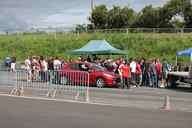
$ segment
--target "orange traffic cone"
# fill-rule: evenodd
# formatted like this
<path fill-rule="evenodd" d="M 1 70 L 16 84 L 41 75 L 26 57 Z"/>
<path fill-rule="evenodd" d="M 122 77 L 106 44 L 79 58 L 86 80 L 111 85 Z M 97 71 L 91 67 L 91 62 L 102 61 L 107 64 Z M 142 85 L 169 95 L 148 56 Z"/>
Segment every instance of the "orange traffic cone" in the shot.
<path fill-rule="evenodd" d="M 169 96 L 165 96 L 163 108 L 162 106 L 161 110 L 170 111 L 171 109 L 170 100 Z"/>

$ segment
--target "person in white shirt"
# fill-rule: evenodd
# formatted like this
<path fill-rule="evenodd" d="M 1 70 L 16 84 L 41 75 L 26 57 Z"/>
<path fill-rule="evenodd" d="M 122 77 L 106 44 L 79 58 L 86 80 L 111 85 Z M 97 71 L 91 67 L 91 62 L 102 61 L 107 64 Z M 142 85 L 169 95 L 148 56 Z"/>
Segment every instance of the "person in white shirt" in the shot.
<path fill-rule="evenodd" d="M 61 61 L 57 58 L 59 57 L 56 57 L 53 62 L 54 70 L 59 70 L 61 67 Z"/>
<path fill-rule="evenodd" d="M 48 79 L 48 71 L 47 73 L 48 69 L 48 63 L 44 60 L 43 56 L 41 56 L 39 61 L 40 65 L 40 72 L 41 80 L 43 81 L 47 81 Z"/>
<path fill-rule="evenodd" d="M 56 57 L 53 62 L 54 72 L 54 81 L 52 81 L 56 84 L 58 84 L 60 81 L 59 75 L 59 71 L 61 68 L 62 63 L 61 62 L 58 57 Z"/>
<path fill-rule="evenodd" d="M 25 62 L 25 69 L 27 72 L 27 81 L 31 81 L 31 76 L 32 76 L 31 72 L 32 74 L 31 69 L 31 61 L 29 57 L 25 60 L 24 64 Z"/>
<path fill-rule="evenodd" d="M 10 65 L 11 72 L 15 72 L 16 68 L 15 70 L 16 64 L 16 57 L 12 57 L 11 67 Z"/>
<path fill-rule="evenodd" d="M 134 85 L 136 84 L 136 63 L 134 59 L 133 60 L 131 59 L 133 61 L 129 61 L 132 63 L 130 63 L 131 73 L 131 80 Z"/>

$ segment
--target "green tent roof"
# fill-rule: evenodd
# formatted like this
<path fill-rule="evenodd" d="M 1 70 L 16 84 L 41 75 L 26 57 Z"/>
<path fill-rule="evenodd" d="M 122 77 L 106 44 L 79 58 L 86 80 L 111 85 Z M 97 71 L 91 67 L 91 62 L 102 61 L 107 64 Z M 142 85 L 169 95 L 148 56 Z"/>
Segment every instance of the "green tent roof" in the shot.
<path fill-rule="evenodd" d="M 128 53 L 126 52 L 113 47 L 105 40 L 92 40 L 89 42 L 84 46 L 82 48 L 71 51 L 68 53 L 75 55 L 92 55 L 90 54 L 94 55 L 92 54 L 101 55 L 125 55 Z"/>

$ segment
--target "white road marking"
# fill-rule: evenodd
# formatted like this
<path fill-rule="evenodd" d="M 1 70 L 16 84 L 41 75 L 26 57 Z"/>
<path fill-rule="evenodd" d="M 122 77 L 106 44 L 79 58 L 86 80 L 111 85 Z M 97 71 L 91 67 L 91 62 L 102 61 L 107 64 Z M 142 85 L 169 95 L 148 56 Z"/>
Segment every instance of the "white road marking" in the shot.
<path fill-rule="evenodd" d="M 97 103 L 89 102 L 85 102 L 72 100 L 58 99 L 43 98 L 41 97 L 35 97 L 21 96 L 11 96 L 7 94 L 1 94 L 0 92 L 0 96 L 9 97 L 20 98 L 25 99 L 40 100 L 51 101 L 62 102 L 75 103 L 86 104 L 95 105 L 106 106 L 117 107 L 116 105 L 101 103 Z M 121 106 L 117 106 L 119 107 L 121 107 Z"/>

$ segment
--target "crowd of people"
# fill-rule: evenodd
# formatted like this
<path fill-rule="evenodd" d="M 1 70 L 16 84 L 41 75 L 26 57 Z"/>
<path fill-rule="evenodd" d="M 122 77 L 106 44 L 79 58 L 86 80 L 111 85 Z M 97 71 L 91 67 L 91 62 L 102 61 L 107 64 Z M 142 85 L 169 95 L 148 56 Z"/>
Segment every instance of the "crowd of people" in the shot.
<path fill-rule="evenodd" d="M 86 61 L 96 63 L 104 67 L 108 70 L 120 75 L 121 77 L 121 87 L 124 88 L 129 88 L 132 86 L 137 87 L 144 86 L 158 88 L 166 85 L 166 81 L 168 72 L 172 70 L 172 65 L 170 64 L 165 60 L 164 59 L 161 63 L 160 60 L 158 58 L 146 60 L 144 58 L 140 59 L 135 59 L 131 58 L 128 60 L 124 58 L 120 58 L 113 60 L 111 58 L 103 59 L 98 58 L 91 60 L 89 56 L 87 59 L 81 59 L 81 61 Z"/>
<path fill-rule="evenodd" d="M 142 86 L 158 88 L 162 86 L 162 85 L 166 85 L 167 73 L 172 70 L 172 65 L 171 65 L 164 60 L 161 62 L 159 58 L 145 60 L 144 58 L 140 59 L 136 59 L 130 58 L 129 60 L 122 57 L 120 58 L 114 59 L 107 57 L 109 58 L 102 59 L 95 56 L 89 57 L 91 56 L 85 57 L 81 56 L 77 58 L 79 59 L 74 60 L 70 59 L 69 61 L 65 61 L 61 58 L 55 57 L 46 58 L 42 56 L 31 56 L 33 57 L 29 57 L 24 61 L 25 69 L 28 74 L 28 81 L 32 81 L 38 77 L 36 76 L 40 76 L 40 79 L 44 81 L 48 80 L 47 76 L 48 71 L 59 70 L 62 68 L 65 63 L 69 63 L 74 61 L 79 62 L 88 62 L 95 63 L 101 66 L 106 68 L 108 71 L 113 72 L 120 75 L 121 80 L 121 87 L 123 88 L 138 87 Z M 14 62 L 14 67 L 16 62 L 16 58 Z M 13 71 L 16 68 L 12 68 Z"/>
<path fill-rule="evenodd" d="M 42 56 L 31 56 L 33 57 L 28 57 L 24 62 L 26 72 L 27 70 L 28 76 L 28 81 L 34 80 L 39 76 L 40 76 L 40 80 L 43 81 L 47 81 L 48 79 L 48 71 L 59 70 L 63 67 L 64 63 L 64 60 L 60 58 L 56 57 L 51 57 L 47 59 Z"/>

